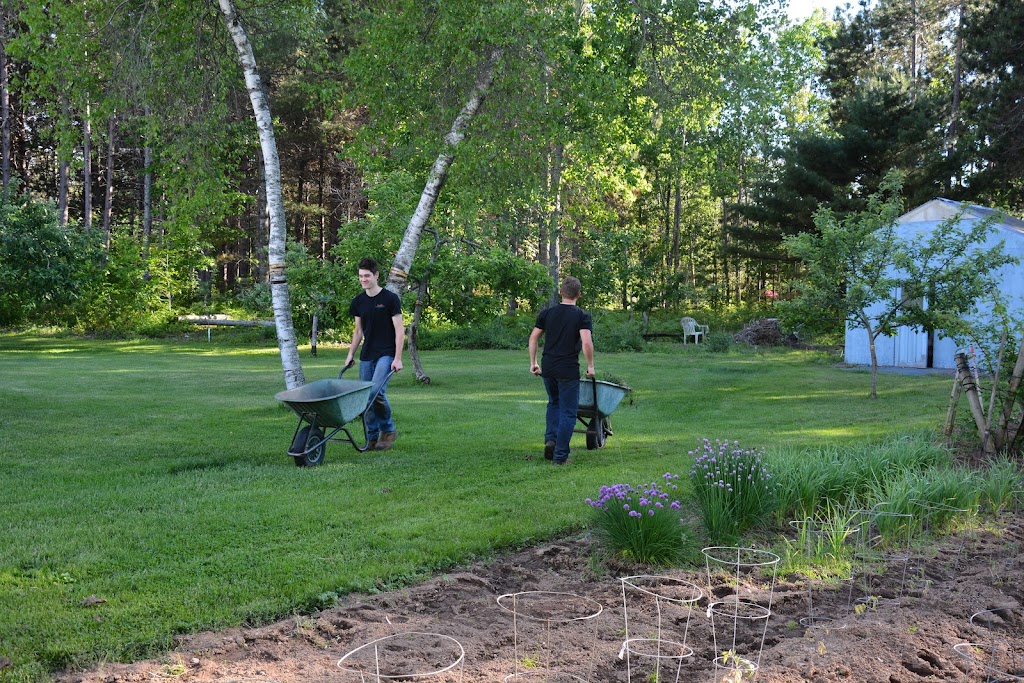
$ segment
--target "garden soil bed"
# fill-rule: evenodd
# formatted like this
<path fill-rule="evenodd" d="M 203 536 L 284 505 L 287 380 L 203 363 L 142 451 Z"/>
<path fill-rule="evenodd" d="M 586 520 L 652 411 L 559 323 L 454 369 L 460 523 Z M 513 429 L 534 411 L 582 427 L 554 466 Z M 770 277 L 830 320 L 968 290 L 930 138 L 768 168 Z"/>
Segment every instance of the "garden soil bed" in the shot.
<path fill-rule="evenodd" d="M 705 571 L 659 571 L 681 586 L 698 585 L 704 595 L 690 612 L 671 602 L 661 602 L 661 638 L 667 654 L 670 640 L 693 650 L 687 658 L 654 657 L 622 652 L 625 630 L 621 576 L 646 573 L 635 568 L 609 568 L 594 560 L 594 542 L 581 534 L 462 568 L 397 592 L 345 595 L 336 606 L 313 615 L 293 617 L 268 626 L 182 636 L 175 650 L 158 659 L 127 664 L 107 663 L 91 671 L 64 672 L 60 683 L 123 683 L 174 679 L 190 683 L 359 681 L 338 667 L 339 659 L 356 648 L 380 638 L 377 661 L 396 677 L 381 680 L 496 682 L 505 680 L 626 682 L 723 680 L 713 661 L 733 645 L 731 634 L 713 635 L 707 604 L 735 597 L 770 611 L 769 620 L 740 623 L 734 651 L 759 663 L 756 680 L 771 683 L 787 681 L 852 681 L 869 683 L 1024 680 L 1024 514 L 1003 516 L 996 524 L 890 557 L 886 565 L 832 591 L 812 585 L 813 615 L 808 603 L 808 585 L 800 579 L 766 581 L 709 581 Z M 499 605 L 498 595 L 535 591 L 566 611 L 538 621 L 519 611 L 528 601 L 517 603 L 516 615 Z M 658 635 L 654 600 L 645 615 L 634 610 L 631 596 L 629 636 L 653 638 Z M 399 675 L 433 672 L 456 661 L 459 644 L 464 650 L 464 660 L 444 675 L 412 678 Z M 1010 679 L 985 671 L 990 662 Z M 661 662 L 660 677 L 651 676 L 655 662 Z M 354 666 L 365 650 L 345 660 Z M 543 671 L 559 667 L 562 673 L 552 677 Z M 438 635 L 390 637 L 413 632 Z"/>

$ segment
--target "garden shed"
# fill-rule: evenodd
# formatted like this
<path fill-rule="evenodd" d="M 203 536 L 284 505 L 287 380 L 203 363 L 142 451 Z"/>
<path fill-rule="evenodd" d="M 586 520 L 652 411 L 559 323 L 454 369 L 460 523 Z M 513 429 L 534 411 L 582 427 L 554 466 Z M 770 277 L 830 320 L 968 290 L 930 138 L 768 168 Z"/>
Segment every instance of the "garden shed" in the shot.
<path fill-rule="evenodd" d="M 946 199 L 936 198 L 902 215 L 898 220 L 895 233 L 902 239 L 910 239 L 937 229 L 940 224 L 962 212 L 961 223 L 974 223 L 995 215 L 994 228 L 981 248 L 988 249 L 1003 241 L 1005 253 L 1020 259 L 1019 263 L 1005 266 L 995 273 L 1004 299 L 1017 318 L 1024 318 L 1024 220 L 1005 215 L 993 209 L 975 205 L 966 205 Z M 875 344 L 879 367 L 940 368 L 955 369 L 954 355 L 960 347 L 953 339 L 943 336 L 941 330 L 930 332 L 907 327 L 899 327 L 892 336 L 879 336 Z M 871 362 L 867 333 L 861 328 L 852 328 L 847 322 L 844 356 L 846 363 L 867 366 Z M 975 310 L 974 317 L 981 322 L 987 314 L 985 310 Z"/>

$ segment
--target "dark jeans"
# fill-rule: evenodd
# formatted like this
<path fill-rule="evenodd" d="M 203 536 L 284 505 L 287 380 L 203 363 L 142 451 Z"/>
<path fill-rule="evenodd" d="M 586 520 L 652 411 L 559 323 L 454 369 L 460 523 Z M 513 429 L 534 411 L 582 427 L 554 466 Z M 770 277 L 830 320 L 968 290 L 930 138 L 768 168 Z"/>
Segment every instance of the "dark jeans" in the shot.
<path fill-rule="evenodd" d="M 392 410 L 386 394 L 386 389 L 389 378 L 390 367 L 394 357 L 385 356 L 373 361 L 360 361 L 359 373 L 361 381 L 372 381 L 371 396 L 378 388 L 383 386 L 373 405 L 366 413 L 366 425 L 368 438 L 372 441 L 378 439 L 381 433 L 395 431 L 395 426 L 392 416 Z"/>
<path fill-rule="evenodd" d="M 579 398 L 579 376 L 571 378 L 543 378 L 549 399 L 546 411 L 546 421 L 545 442 L 555 441 L 554 462 L 563 462 L 568 458 L 570 441 L 576 424 Z"/>

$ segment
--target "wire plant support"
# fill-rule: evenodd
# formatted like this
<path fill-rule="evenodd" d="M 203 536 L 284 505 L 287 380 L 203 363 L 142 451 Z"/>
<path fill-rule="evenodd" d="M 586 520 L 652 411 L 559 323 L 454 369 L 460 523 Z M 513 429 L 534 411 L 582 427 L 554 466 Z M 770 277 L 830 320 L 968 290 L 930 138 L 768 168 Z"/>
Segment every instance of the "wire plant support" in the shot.
<path fill-rule="evenodd" d="M 625 638 L 619 652 L 619 658 L 626 660 L 627 680 L 632 683 L 636 674 L 638 681 L 680 681 L 684 661 L 693 655 L 694 651 L 687 643 L 691 617 L 696 605 L 704 596 L 702 589 L 687 581 L 673 577 L 650 575 L 636 575 L 621 578 Z"/>
<path fill-rule="evenodd" d="M 526 591 L 500 595 L 496 600 L 500 608 L 512 615 L 514 671 L 503 679 L 504 683 L 516 681 L 544 681 L 548 683 L 578 681 L 589 683 L 593 672 L 593 654 L 597 648 L 597 619 L 603 611 L 603 606 L 592 599 L 572 593 L 548 591 Z M 572 640 L 588 643 L 585 647 L 573 648 L 589 654 L 573 658 L 569 651 L 560 649 L 559 644 Z"/>
<path fill-rule="evenodd" d="M 987 609 L 976 612 L 969 618 L 969 622 L 981 636 L 977 642 L 959 643 L 953 646 L 954 651 L 970 663 L 968 678 L 970 682 L 981 681 L 985 683 L 1004 683 L 1024 681 L 1024 642 L 1008 632 L 1012 627 L 1006 619 L 1006 610 L 994 609 Z"/>
<path fill-rule="evenodd" d="M 703 549 L 710 592 L 708 596 L 721 595 L 721 600 L 710 602 L 707 608 L 707 615 L 711 622 L 715 654 L 715 683 L 736 683 L 755 680 L 759 666 L 771 613 L 779 556 L 773 552 L 751 548 L 712 546 Z M 714 589 L 715 581 L 726 584 L 718 591 Z"/>
<path fill-rule="evenodd" d="M 858 519 L 855 557 L 857 561 L 856 579 L 850 586 L 850 602 L 876 608 L 882 600 L 887 600 L 897 607 L 901 606 L 904 594 L 911 557 L 912 540 L 916 524 L 913 514 L 888 511 L 878 506 L 870 509 L 856 511 Z M 881 580 L 891 562 L 902 566 L 896 589 L 884 589 Z M 855 599 L 853 593 L 858 585 L 861 595 Z"/>
<path fill-rule="evenodd" d="M 364 683 L 382 683 L 386 681 L 424 680 L 439 683 L 462 683 L 465 651 L 461 643 L 452 637 L 441 634 L 411 631 L 386 636 L 357 647 L 340 658 L 337 665 L 343 675 L 340 681 Z"/>
<path fill-rule="evenodd" d="M 797 532 L 797 548 L 808 563 L 815 563 L 825 556 L 831 557 L 835 562 L 853 554 L 849 544 L 850 539 L 856 537 L 857 529 L 849 525 L 831 520 L 805 519 L 789 521 L 789 526 Z M 806 629 L 819 629 L 838 630 L 846 627 L 836 622 L 837 615 L 831 614 L 823 614 L 815 610 L 814 599 L 815 588 L 820 586 L 821 590 L 830 593 L 834 591 L 833 587 L 837 582 L 846 583 L 852 581 L 852 572 L 837 579 L 830 580 L 817 578 L 809 572 L 798 572 L 807 589 L 807 616 L 800 618 L 798 623 Z"/>

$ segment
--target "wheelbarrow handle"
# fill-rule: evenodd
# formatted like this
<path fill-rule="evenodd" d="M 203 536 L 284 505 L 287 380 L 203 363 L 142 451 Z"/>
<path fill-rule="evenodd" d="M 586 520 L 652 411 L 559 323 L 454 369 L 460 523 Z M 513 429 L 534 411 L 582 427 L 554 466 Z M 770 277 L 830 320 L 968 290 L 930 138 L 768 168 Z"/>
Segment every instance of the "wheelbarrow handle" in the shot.
<path fill-rule="evenodd" d="M 355 361 L 351 360 L 341 369 L 337 378 L 341 379 L 344 373 L 349 369 L 354 366 Z"/>

